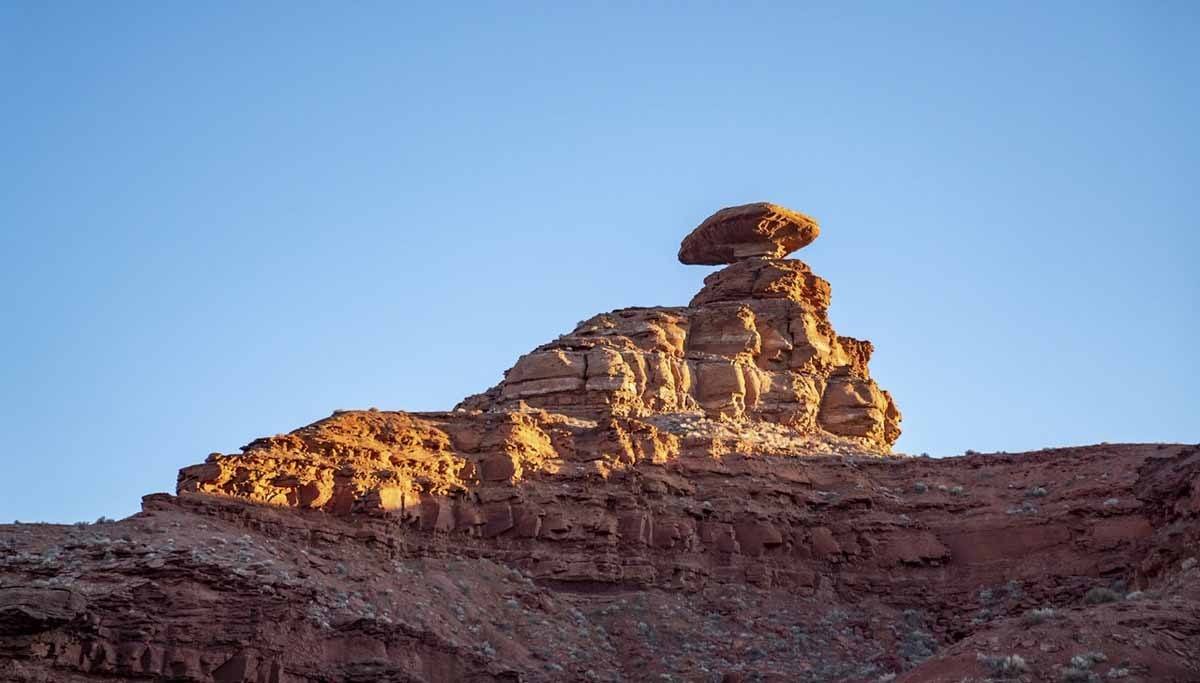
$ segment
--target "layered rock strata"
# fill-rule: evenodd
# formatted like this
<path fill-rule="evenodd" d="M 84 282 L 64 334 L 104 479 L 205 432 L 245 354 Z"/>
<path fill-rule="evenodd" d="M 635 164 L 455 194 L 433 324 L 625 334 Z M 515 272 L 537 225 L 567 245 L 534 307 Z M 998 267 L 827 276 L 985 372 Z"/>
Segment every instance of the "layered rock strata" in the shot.
<path fill-rule="evenodd" d="M 1123 445 L 946 459 L 771 455 L 757 447 L 713 458 L 699 438 L 663 442 L 613 426 L 604 440 L 577 424 L 557 422 L 538 435 L 515 423 L 498 446 L 511 462 L 479 481 L 474 456 L 447 470 L 445 448 L 463 449 L 488 429 L 460 431 L 461 416 L 346 412 L 286 437 L 276 437 L 213 464 L 219 478 L 204 484 L 194 471 L 183 473 L 179 496 L 147 495 L 141 514 L 115 524 L 0 526 L 0 680 L 85 682 L 129 680 L 280 683 L 344 681 L 835 681 L 953 681 L 994 679 L 1002 660 L 1018 656 L 1022 667 L 1000 679 L 1034 681 L 1080 680 L 1193 681 L 1200 672 L 1200 564 L 1200 449 L 1193 446 Z M 338 488 L 376 487 L 367 463 L 430 438 L 429 424 L 444 426 L 449 445 L 439 437 L 412 450 L 413 473 L 459 493 L 409 502 L 403 493 L 335 515 L 341 500 L 363 500 Z M 332 482 L 305 505 L 288 480 L 305 467 L 329 470 Z M 546 440 L 564 455 L 554 463 L 543 459 Z M 1076 658 L 1090 652 L 1084 672 L 1077 673 Z"/>

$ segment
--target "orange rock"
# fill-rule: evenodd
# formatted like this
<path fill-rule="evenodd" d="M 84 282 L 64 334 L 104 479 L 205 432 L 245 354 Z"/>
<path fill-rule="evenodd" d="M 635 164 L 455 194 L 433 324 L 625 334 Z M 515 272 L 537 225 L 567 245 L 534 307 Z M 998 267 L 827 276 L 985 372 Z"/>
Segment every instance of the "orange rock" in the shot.
<path fill-rule="evenodd" d="M 784 299 L 797 302 L 813 310 L 824 310 L 829 306 L 831 297 L 830 283 L 812 273 L 808 265 L 798 260 L 764 259 L 751 259 L 737 262 L 706 277 L 701 291 L 694 296 L 689 306 L 694 307 L 721 302 L 755 299 Z"/>
<path fill-rule="evenodd" d="M 766 203 L 755 203 L 722 209 L 705 220 L 683 240 L 678 257 L 683 264 L 715 265 L 729 263 L 752 257 L 780 258 L 809 244 L 819 235 L 819 226 L 812 218 L 777 205 Z"/>

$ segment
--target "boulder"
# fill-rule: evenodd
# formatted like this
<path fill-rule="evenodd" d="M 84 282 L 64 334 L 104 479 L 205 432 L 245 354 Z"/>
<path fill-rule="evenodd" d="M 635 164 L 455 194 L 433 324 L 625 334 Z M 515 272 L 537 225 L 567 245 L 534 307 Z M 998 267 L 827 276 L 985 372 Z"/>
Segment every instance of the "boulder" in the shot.
<path fill-rule="evenodd" d="M 704 221 L 683 239 L 678 256 L 681 263 L 697 265 L 716 265 L 732 263 L 749 258 L 781 258 L 811 243 L 819 234 L 819 225 L 810 217 L 780 206 L 768 203 L 754 203 L 721 209 Z"/>

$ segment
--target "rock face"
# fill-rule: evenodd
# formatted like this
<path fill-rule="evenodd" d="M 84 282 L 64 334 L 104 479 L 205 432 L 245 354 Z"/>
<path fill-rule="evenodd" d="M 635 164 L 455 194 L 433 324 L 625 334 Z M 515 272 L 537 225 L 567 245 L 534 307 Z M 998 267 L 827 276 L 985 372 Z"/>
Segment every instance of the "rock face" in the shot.
<path fill-rule="evenodd" d="M 683 264 L 710 265 L 733 263 L 741 259 L 754 257 L 781 258 L 811 243 L 819 235 L 819 226 L 812 218 L 780 206 L 768 203 L 755 203 L 722 209 L 708 218 L 683 240 L 678 258 Z"/>
<path fill-rule="evenodd" d="M 895 404 L 866 374 L 871 345 L 834 334 L 825 316 L 830 287 L 799 261 L 749 257 L 711 275 L 687 307 L 627 309 L 598 316 L 519 360 L 499 385 L 450 412 L 348 411 L 180 470 L 175 495 L 148 494 L 141 513 L 122 521 L 72 525 L 0 525 L 0 681 L 88 683 L 133 680 L 233 683 L 312 683 L 336 681 L 986 681 L 1200 681 L 1200 445 L 1114 445 L 939 459 L 884 456 L 898 432 Z"/>

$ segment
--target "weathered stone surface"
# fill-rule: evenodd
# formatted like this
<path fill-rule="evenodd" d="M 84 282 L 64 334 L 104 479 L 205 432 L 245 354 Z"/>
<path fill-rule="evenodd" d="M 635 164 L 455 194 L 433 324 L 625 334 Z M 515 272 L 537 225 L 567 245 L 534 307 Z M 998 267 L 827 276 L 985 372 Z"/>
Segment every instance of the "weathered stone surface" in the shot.
<path fill-rule="evenodd" d="M 86 601 L 82 596 L 68 588 L 31 585 L 0 585 L 0 637 L 34 634 L 53 629 L 69 622 L 83 614 Z"/>
<path fill-rule="evenodd" d="M 819 226 L 812 218 L 777 205 L 766 203 L 755 203 L 722 209 L 705 220 L 683 240 L 678 257 L 683 264 L 716 265 L 730 263 L 752 257 L 780 258 L 809 244 L 819 235 Z"/>
<path fill-rule="evenodd" d="M 508 398 L 518 398 L 567 391 L 579 391 L 584 389 L 585 383 L 586 360 L 582 354 L 553 349 L 548 351 L 531 353 L 521 358 L 509 373 L 509 381 L 503 389 L 503 397 Z"/>
<path fill-rule="evenodd" d="M 752 259 L 737 262 L 705 277 L 704 287 L 690 302 L 690 307 L 698 307 L 713 303 L 757 299 L 784 299 L 796 302 L 811 310 L 824 311 L 830 304 L 830 284 L 813 273 L 806 263 L 796 260 L 768 259 Z"/>
<path fill-rule="evenodd" d="M 856 378 L 846 373 L 840 373 L 829 378 L 822 399 L 818 421 L 825 430 L 836 434 L 885 440 L 890 433 L 898 433 L 898 425 L 891 424 L 895 410 L 889 395 L 882 392 L 872 380 Z"/>

